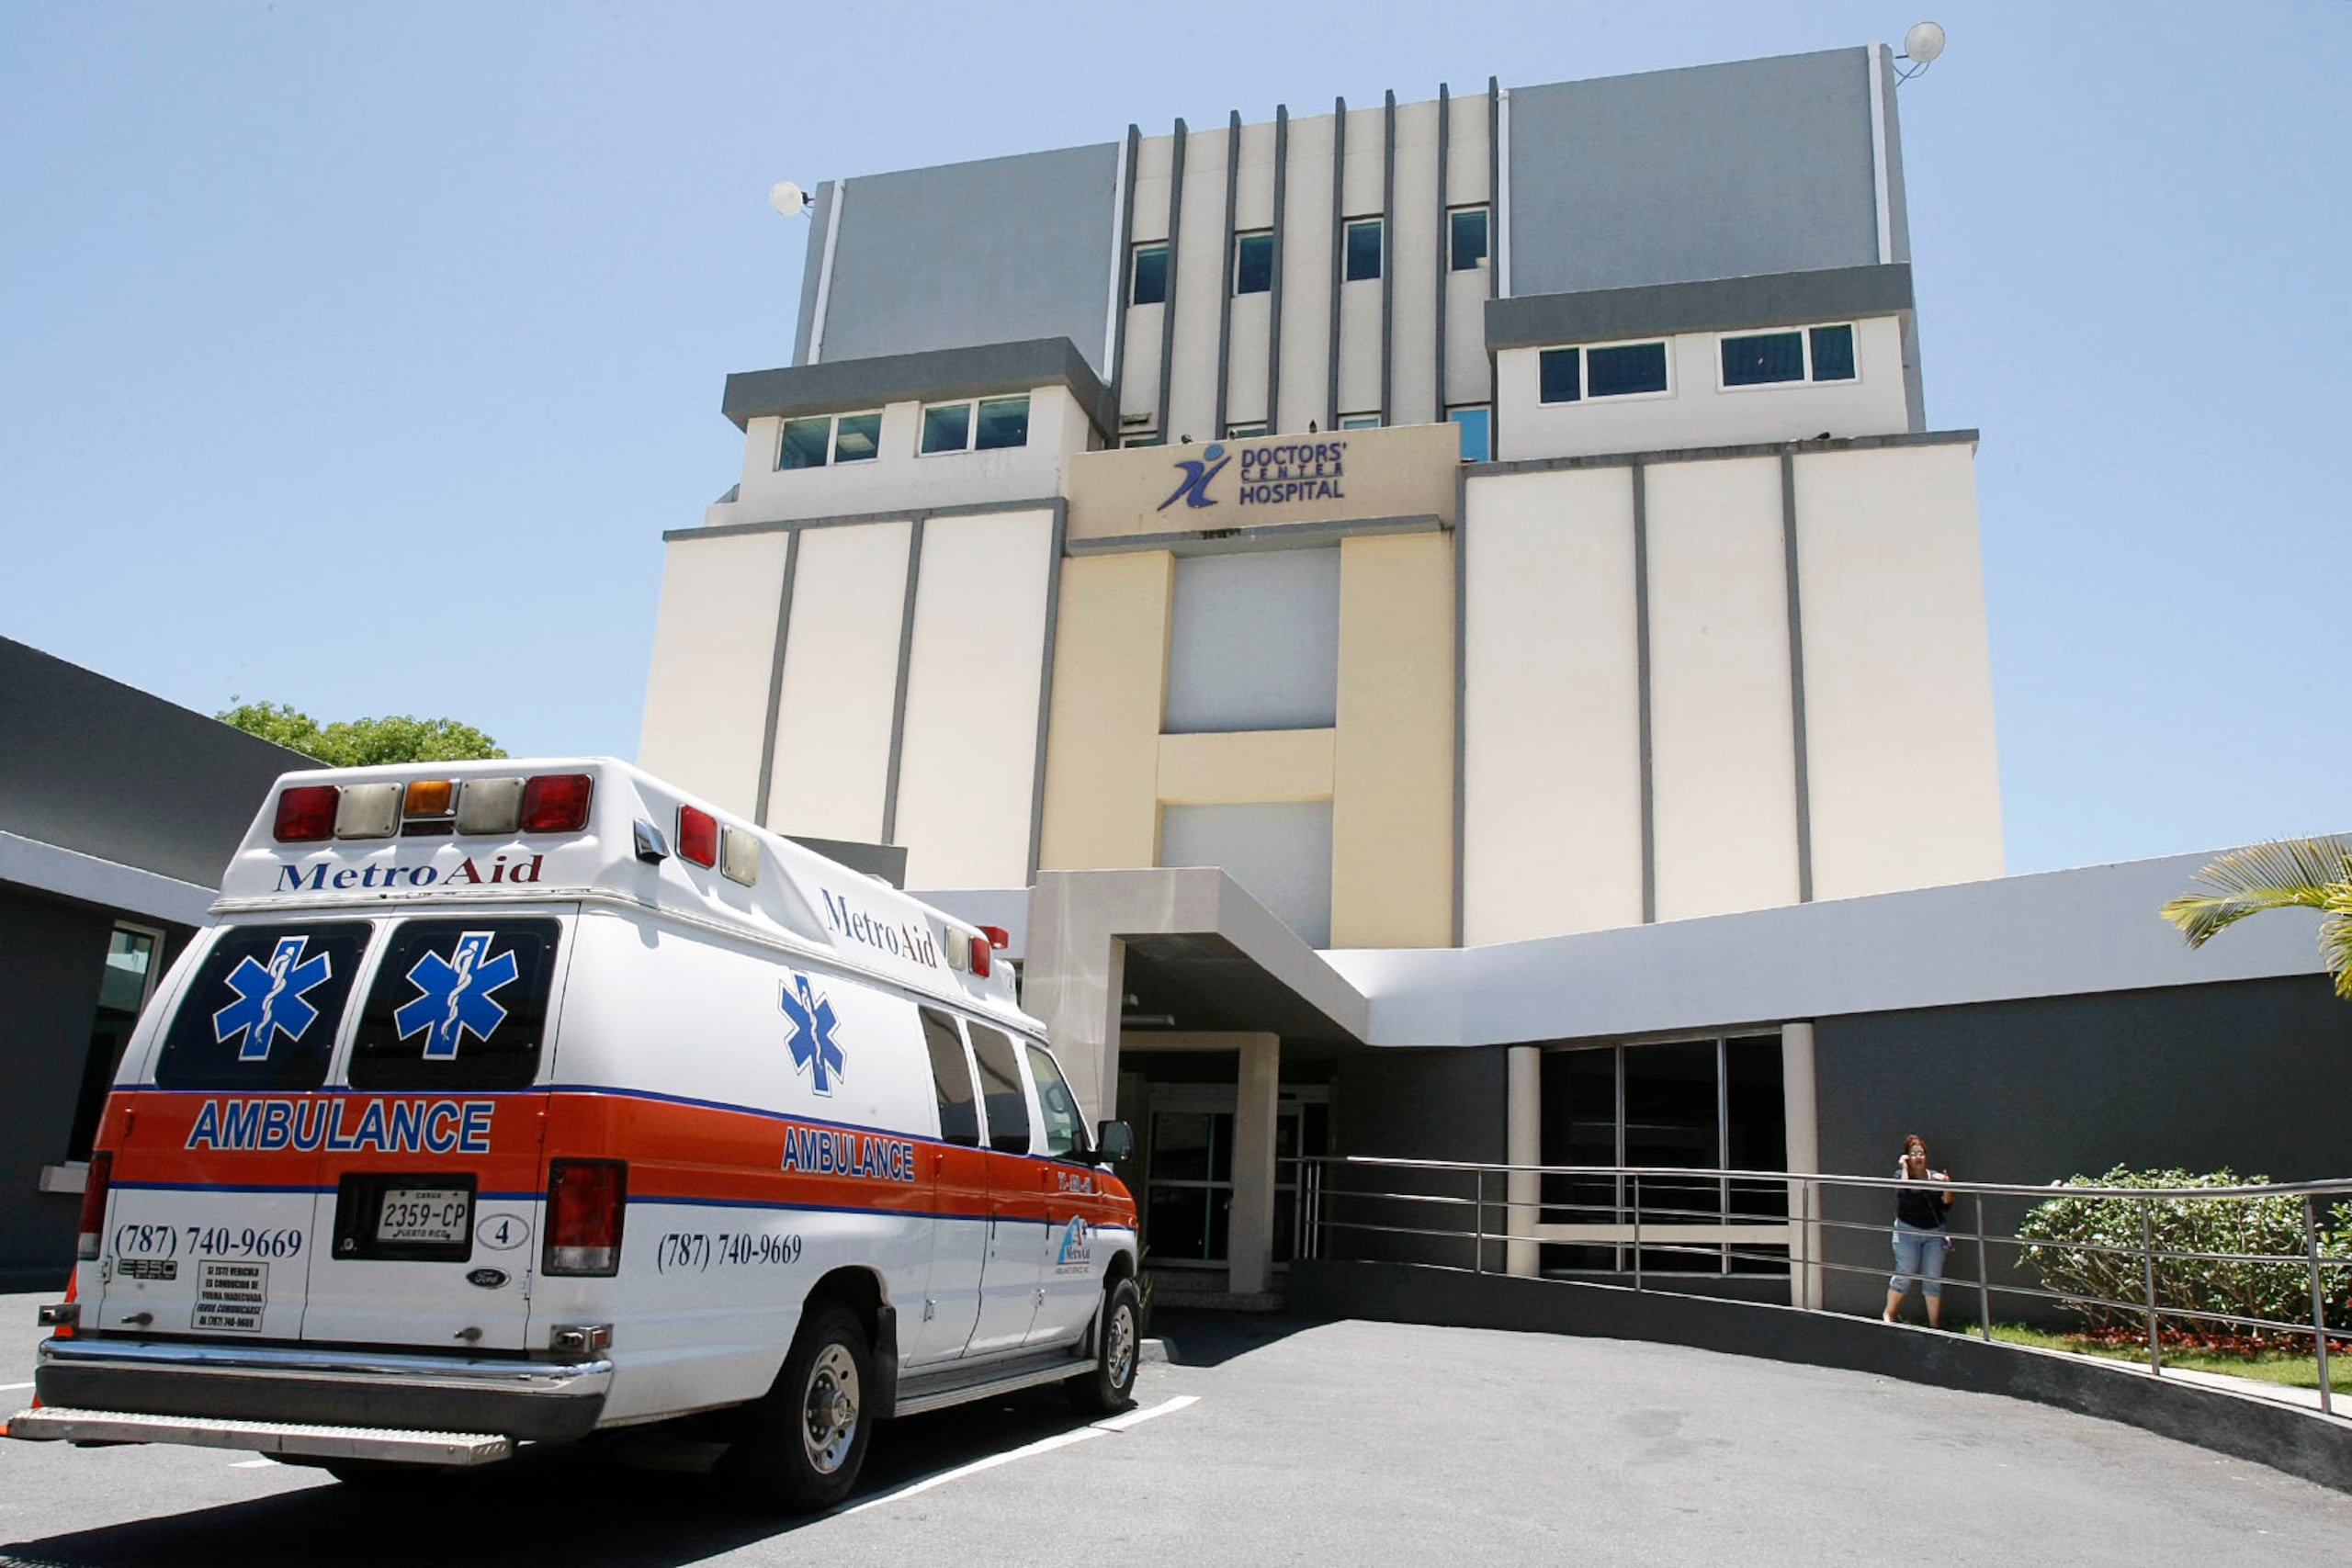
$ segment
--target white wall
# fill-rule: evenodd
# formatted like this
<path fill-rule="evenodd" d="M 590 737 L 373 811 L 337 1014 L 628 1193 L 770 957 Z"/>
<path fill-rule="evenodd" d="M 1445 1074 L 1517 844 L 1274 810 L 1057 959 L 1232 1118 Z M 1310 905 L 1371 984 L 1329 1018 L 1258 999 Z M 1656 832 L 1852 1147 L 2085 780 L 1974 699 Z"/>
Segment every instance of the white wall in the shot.
<path fill-rule="evenodd" d="M 1670 919 L 1790 904 L 1799 897 L 1793 729 L 1779 462 L 1763 459 L 1656 464 L 1645 468 L 1657 917 Z"/>
<path fill-rule="evenodd" d="M 1045 386 L 1030 389 L 1029 439 L 1023 447 L 922 456 L 920 452 L 921 403 L 910 401 L 885 405 L 878 457 L 869 461 L 788 470 L 775 468 L 783 420 L 761 417 L 747 422 L 745 457 L 735 502 L 715 503 L 706 510 L 705 525 L 854 515 L 938 506 L 1048 498 L 1059 492 L 1062 464 L 1069 453 L 1086 451 L 1099 442 L 1086 414 L 1065 387 Z M 839 412 L 871 412 L 849 407 Z"/>
<path fill-rule="evenodd" d="M 753 810 L 787 537 L 781 533 L 673 541 L 667 546 L 638 761 L 643 768 L 727 809 L 748 817 Z"/>
<path fill-rule="evenodd" d="M 1159 863 L 1168 866 L 1211 866 L 1222 868 L 1312 948 L 1327 949 L 1330 942 L 1333 806 L 1329 800 L 1297 802 L 1167 806 L 1163 807 Z"/>
<path fill-rule="evenodd" d="M 1638 923 L 1642 919 L 1636 638 L 1630 470 L 1610 468 L 1473 479 L 1465 499 L 1464 937 L 1471 944 Z"/>
<path fill-rule="evenodd" d="M 1341 587 L 1341 550 L 1334 547 L 1179 557 L 1175 562 L 1163 728 L 1170 734 L 1323 728 L 1336 724 Z"/>
<path fill-rule="evenodd" d="M 1228 132 L 1221 128 L 1190 130 L 1186 141 L 1182 206 L 1176 251 L 1177 276 L 1172 306 L 1176 312 L 1167 433 L 1171 443 L 1187 434 L 1202 444 L 1216 439 L 1216 378 L 1219 325 L 1223 310 L 1224 216 Z"/>
<path fill-rule="evenodd" d="M 1435 319 L 1442 279 L 1436 258 L 1440 223 L 1437 164 L 1440 127 L 1437 103 L 1431 101 L 1397 106 L 1394 205 L 1389 224 L 1387 266 L 1391 273 L 1391 423 L 1397 424 L 1434 423 L 1443 418 L 1436 388 Z"/>
<path fill-rule="evenodd" d="M 1506 459 L 1653 451 L 1809 439 L 1826 433 L 1838 437 L 1905 433 L 1907 427 L 1898 318 L 1888 316 L 1856 322 L 1856 378 L 1844 382 L 1788 384 L 1724 389 L 1720 387 L 1720 337 L 1714 333 L 1678 334 L 1669 340 L 1669 393 L 1661 397 L 1616 398 L 1547 405 L 1540 402 L 1539 348 L 1509 348 L 1497 354 L 1498 457 Z"/>
<path fill-rule="evenodd" d="M 1996 750 L 1971 445 L 1951 445 L 1798 456 L 1795 478 L 1815 894 L 1829 898 L 1997 876 L 2003 866 Z"/>
<path fill-rule="evenodd" d="M 1019 887 L 1027 885 L 1029 832 L 1035 782 L 1037 709 L 1052 557 L 1053 513 L 1044 511 L 929 518 L 924 529 L 910 657 L 894 838 L 908 848 L 908 886 L 933 888 Z"/>
<path fill-rule="evenodd" d="M 911 524 L 889 522 L 804 530 L 796 570 L 766 826 L 782 832 L 874 842 L 880 841 Z"/>

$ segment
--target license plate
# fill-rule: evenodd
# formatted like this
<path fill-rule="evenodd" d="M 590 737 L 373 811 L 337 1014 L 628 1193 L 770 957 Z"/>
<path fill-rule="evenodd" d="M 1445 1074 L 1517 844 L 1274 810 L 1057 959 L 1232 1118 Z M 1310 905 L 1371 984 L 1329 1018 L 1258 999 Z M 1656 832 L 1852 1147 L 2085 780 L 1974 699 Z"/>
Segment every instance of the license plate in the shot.
<path fill-rule="evenodd" d="M 375 1240 L 379 1244 L 459 1245 L 470 1235 L 472 1195 L 466 1190 L 447 1188 L 392 1188 L 385 1189 L 378 1214 Z"/>

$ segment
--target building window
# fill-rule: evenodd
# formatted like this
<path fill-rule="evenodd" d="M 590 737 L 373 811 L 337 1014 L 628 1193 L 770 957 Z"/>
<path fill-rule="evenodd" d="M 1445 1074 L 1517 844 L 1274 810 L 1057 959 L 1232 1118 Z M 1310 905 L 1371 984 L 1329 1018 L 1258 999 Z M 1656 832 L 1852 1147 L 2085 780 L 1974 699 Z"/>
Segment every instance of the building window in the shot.
<path fill-rule="evenodd" d="M 1449 269 L 1456 272 L 1476 270 L 1489 265 L 1488 209 L 1484 206 L 1453 209 L 1449 214 Z"/>
<path fill-rule="evenodd" d="M 1378 279 L 1382 275 L 1384 220 L 1379 219 L 1349 220 L 1345 227 L 1344 257 L 1344 279 L 1350 282 Z"/>
<path fill-rule="evenodd" d="M 1165 243 L 1136 246 L 1134 252 L 1130 299 L 1131 304 L 1139 305 L 1165 303 L 1168 295 L 1169 249 Z"/>
<path fill-rule="evenodd" d="M 967 401 L 926 407 L 922 412 L 920 452 L 924 455 L 961 452 L 968 448 L 972 404 Z"/>
<path fill-rule="evenodd" d="M 1539 355 L 1539 401 L 1547 404 L 1574 402 L 1585 399 L 1665 395 L 1670 391 L 1667 346 L 1662 341 L 1592 347 L 1545 349 Z"/>
<path fill-rule="evenodd" d="M 1337 716 L 1341 561 L 1337 547 L 1324 547 L 1178 557 L 1173 568 L 1162 728 L 1168 735 L 1330 728 Z M 1224 864 L 1216 861 L 1178 861 L 1170 864 Z"/>
<path fill-rule="evenodd" d="M 1164 437 L 1155 432 L 1123 436 L 1120 446 L 1126 448 L 1158 447 L 1165 445 Z"/>
<path fill-rule="evenodd" d="M 1725 389 L 1812 381 L 1818 382 L 1852 380 L 1856 376 L 1854 330 L 1850 322 L 1772 333 L 1724 337 L 1720 343 L 1723 385 Z"/>
<path fill-rule="evenodd" d="M 1238 296 L 1269 292 L 1272 286 L 1274 242 L 1271 231 L 1238 234 L 1235 241 L 1234 292 Z"/>
<path fill-rule="evenodd" d="M 1267 434 L 1269 426 L 1263 422 L 1229 425 L 1226 433 L 1226 439 L 1242 439 L 1261 437 Z"/>
<path fill-rule="evenodd" d="M 1447 418 L 1457 427 L 1460 438 L 1460 457 L 1463 462 L 1482 462 L 1489 460 L 1491 412 L 1487 405 L 1450 409 Z"/>
<path fill-rule="evenodd" d="M 1025 446 L 1027 443 L 1030 399 L 1025 393 L 1022 396 L 982 400 L 978 406 L 976 448 L 983 451 Z"/>
<path fill-rule="evenodd" d="M 65 1152 L 67 1160 L 87 1160 L 92 1150 L 107 1094 L 131 1032 L 153 992 L 161 965 L 162 932 L 149 928 L 118 922 L 110 934 L 80 1091 Z"/>
<path fill-rule="evenodd" d="M 1780 1171 L 1787 1168 L 1781 1040 L 1771 1034 L 1625 1046 L 1554 1050 L 1542 1057 L 1540 1157 L 1544 1165 Z M 1782 1271 L 1786 1248 L 1753 1244 L 1676 1243 L 1673 1229 L 1785 1218 L 1788 1212 L 1786 1183 L 1662 1176 L 1640 1179 L 1638 1197 L 1643 1227 L 1642 1266 L 1645 1271 L 1712 1274 Z M 1633 1267 L 1634 1183 L 1630 1176 L 1546 1175 L 1541 1182 L 1542 1221 L 1547 1225 L 1612 1227 L 1589 1242 L 1546 1243 L 1542 1260 L 1546 1271 L 1625 1270 Z"/>
<path fill-rule="evenodd" d="M 778 470 L 822 467 L 826 463 L 831 442 L 831 422 L 830 416 L 784 420 L 776 463 Z"/>
<path fill-rule="evenodd" d="M 882 417 L 879 412 L 839 415 L 835 422 L 832 459 L 837 464 L 876 459 L 879 454 L 879 439 Z"/>
<path fill-rule="evenodd" d="M 1340 416 L 1338 428 L 1348 430 L 1379 428 L 1382 423 L 1379 413 L 1358 413 Z"/>

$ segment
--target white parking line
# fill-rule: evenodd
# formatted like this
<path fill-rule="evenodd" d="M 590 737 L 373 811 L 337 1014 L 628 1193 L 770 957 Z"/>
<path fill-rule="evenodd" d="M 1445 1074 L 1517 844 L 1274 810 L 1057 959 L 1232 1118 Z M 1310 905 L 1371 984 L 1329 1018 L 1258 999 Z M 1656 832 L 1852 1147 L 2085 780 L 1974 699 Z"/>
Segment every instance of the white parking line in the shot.
<path fill-rule="evenodd" d="M 4 1393 L 29 1390 L 36 1386 L 33 1382 L 28 1382 L 19 1383 L 0 1384 L 0 1393 Z"/>
<path fill-rule="evenodd" d="M 257 1469 L 277 1468 L 277 1461 L 266 1458 L 260 1458 L 233 1462 L 230 1468 Z"/>
<path fill-rule="evenodd" d="M 1198 1396 L 1175 1396 L 1157 1405 L 1133 1411 L 944 1471 L 840 1510 L 843 1517 L 919 1495 L 944 1483 L 1020 1460 L 1061 1449 L 1108 1433 L 1122 1433 L 1143 1422 L 1197 1404 Z"/>

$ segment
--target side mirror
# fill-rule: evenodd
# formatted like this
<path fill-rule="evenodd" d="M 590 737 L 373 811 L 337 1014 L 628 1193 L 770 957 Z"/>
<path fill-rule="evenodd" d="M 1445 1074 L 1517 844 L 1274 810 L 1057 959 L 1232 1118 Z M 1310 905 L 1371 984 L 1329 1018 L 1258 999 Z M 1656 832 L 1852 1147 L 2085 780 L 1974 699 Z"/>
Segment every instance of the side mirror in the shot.
<path fill-rule="evenodd" d="M 1099 1124 L 1096 1149 L 1097 1157 L 1104 1163 L 1119 1163 L 1130 1158 L 1134 1153 L 1134 1139 L 1132 1130 L 1125 1121 L 1106 1120 Z"/>

